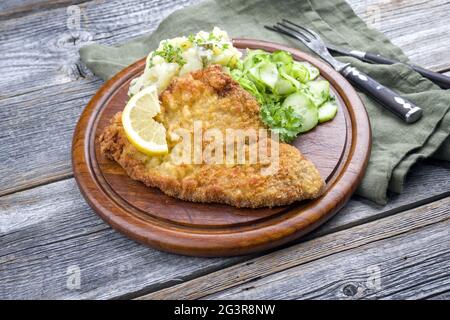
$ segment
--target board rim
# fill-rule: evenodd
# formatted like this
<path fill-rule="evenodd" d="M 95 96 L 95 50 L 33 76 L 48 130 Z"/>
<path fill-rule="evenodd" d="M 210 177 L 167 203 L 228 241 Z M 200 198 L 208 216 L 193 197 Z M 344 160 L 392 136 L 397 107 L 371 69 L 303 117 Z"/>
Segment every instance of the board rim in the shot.
<path fill-rule="evenodd" d="M 257 228 L 249 226 L 219 230 L 213 228 L 201 230 L 190 227 L 176 226 L 170 223 L 153 219 L 143 220 L 119 203 L 107 192 L 98 180 L 99 172 L 96 172 L 91 163 L 92 131 L 99 112 L 114 92 L 123 82 L 128 80 L 145 65 L 145 58 L 138 61 L 121 71 L 105 83 L 92 98 L 81 115 L 75 130 L 72 145 L 72 164 L 75 178 L 83 196 L 98 215 L 115 229 L 135 240 L 161 250 L 181 254 L 199 256 L 227 256 L 247 254 L 276 247 L 299 237 L 311 231 L 333 216 L 348 200 L 360 182 L 367 166 L 371 147 L 371 137 L 370 122 L 362 102 L 353 87 L 338 73 L 325 63 L 299 50 L 271 42 L 247 39 L 233 39 L 234 46 L 241 48 L 259 48 L 270 51 L 277 50 L 288 50 L 296 57 L 314 64 L 320 69 L 321 75 L 331 82 L 344 103 L 345 109 L 351 120 L 351 126 L 347 126 L 347 142 L 343 157 L 335 170 L 326 192 L 322 197 L 287 210 L 285 214 L 256 224 Z"/>

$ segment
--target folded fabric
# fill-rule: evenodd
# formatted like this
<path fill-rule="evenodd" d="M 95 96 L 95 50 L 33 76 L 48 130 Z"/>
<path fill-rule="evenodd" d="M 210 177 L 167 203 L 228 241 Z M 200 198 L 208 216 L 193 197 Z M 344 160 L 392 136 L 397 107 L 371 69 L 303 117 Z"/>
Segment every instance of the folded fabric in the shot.
<path fill-rule="evenodd" d="M 81 59 L 96 75 L 106 80 L 126 66 L 143 57 L 156 48 L 161 40 L 204 30 L 211 30 L 215 25 L 227 31 L 233 37 L 260 39 L 281 43 L 307 51 L 307 49 L 295 41 L 262 28 L 266 24 L 273 24 L 284 17 L 310 27 L 315 30 L 331 43 L 345 47 L 374 52 L 393 57 L 404 62 L 408 61 L 407 56 L 381 33 L 368 27 L 354 12 L 344 0 L 325 1 L 315 0 L 284 0 L 280 1 L 260 0 L 241 1 L 237 0 L 208 0 L 198 4 L 182 9 L 173 13 L 161 23 L 155 32 L 115 47 L 93 44 L 80 49 Z M 450 139 L 446 140 L 449 136 L 450 128 L 450 90 L 442 90 L 404 64 L 386 65 L 371 65 L 352 58 L 344 57 L 340 61 L 350 62 L 383 84 L 409 99 L 424 109 L 424 117 L 415 124 L 405 124 L 376 102 L 363 93 L 360 94 L 369 115 L 372 126 L 373 144 L 369 165 L 364 178 L 356 193 L 381 204 L 386 202 L 388 189 L 401 193 L 406 174 L 418 160 L 432 156 L 440 148 L 438 158 L 450 161 Z"/>

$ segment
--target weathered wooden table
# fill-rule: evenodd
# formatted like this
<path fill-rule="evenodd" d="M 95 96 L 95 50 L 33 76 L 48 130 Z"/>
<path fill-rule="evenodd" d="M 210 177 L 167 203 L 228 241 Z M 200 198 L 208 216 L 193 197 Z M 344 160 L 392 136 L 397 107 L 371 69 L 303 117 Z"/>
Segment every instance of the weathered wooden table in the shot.
<path fill-rule="evenodd" d="M 167 254 L 140 245 L 115 232 L 94 213 L 80 195 L 72 175 L 70 152 L 73 129 L 82 110 L 102 82 L 90 74 L 79 61 L 77 50 L 89 41 L 111 44 L 154 30 L 159 22 L 172 11 L 196 1 L 186 0 L 124 1 L 28 0 L 5 0 L 0 5 L 0 298 L 190 298 L 220 299 L 251 298 L 257 299 L 280 298 L 296 299 L 307 298 L 422 298 L 443 299 L 450 297 L 450 163 L 429 161 L 416 166 L 406 183 L 407 187 L 402 195 L 392 195 L 388 206 L 379 206 L 355 196 L 338 215 L 322 227 L 302 240 L 269 253 L 242 257 L 206 259 Z M 446 0 L 416 1 L 386 0 L 351 0 L 350 4 L 362 18 L 383 32 L 406 52 L 414 62 L 437 71 L 446 72 L 450 69 L 450 3 Z"/>

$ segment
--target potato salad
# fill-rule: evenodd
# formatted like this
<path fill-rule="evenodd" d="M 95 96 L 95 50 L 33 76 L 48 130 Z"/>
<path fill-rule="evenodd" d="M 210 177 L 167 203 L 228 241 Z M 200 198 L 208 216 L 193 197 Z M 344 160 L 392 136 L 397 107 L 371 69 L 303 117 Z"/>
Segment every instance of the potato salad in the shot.
<path fill-rule="evenodd" d="M 211 64 L 218 64 L 223 66 L 229 70 L 234 68 L 240 60 L 242 53 L 233 46 L 227 33 L 216 26 L 211 32 L 200 31 L 195 35 L 191 35 L 187 37 L 178 37 L 161 41 L 157 49 L 151 52 L 147 57 L 144 73 L 139 77 L 133 80 L 129 89 L 129 95 L 131 96 L 137 93 L 144 88 L 153 85 L 157 87 L 158 93 L 162 92 L 169 84 L 174 77 L 183 75 L 193 71 L 200 70 Z"/>

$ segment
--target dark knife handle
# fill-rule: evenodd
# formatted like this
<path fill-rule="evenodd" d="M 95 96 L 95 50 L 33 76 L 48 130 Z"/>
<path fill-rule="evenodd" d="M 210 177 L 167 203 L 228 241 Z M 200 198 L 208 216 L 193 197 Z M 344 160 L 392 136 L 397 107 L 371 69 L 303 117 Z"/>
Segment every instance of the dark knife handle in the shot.
<path fill-rule="evenodd" d="M 438 85 L 443 89 L 450 89 L 450 77 L 444 75 L 421 67 L 416 65 L 409 64 L 415 71 L 419 73 L 423 76 L 429 79 Z"/>
<path fill-rule="evenodd" d="M 450 89 L 450 77 L 441 74 L 421 67 L 413 64 L 409 64 L 415 71 L 419 73 L 423 76 L 429 79 L 444 89 Z M 364 55 L 363 60 L 367 62 L 381 64 L 390 64 L 399 63 L 399 61 L 392 59 L 376 54 L 366 52 Z"/>
<path fill-rule="evenodd" d="M 407 123 L 412 123 L 421 118 L 423 112 L 421 108 L 405 98 L 400 97 L 398 94 L 384 86 L 366 74 L 351 66 L 346 66 L 341 72 L 346 78 L 362 90 L 369 94 L 386 108 L 398 116 Z"/>

